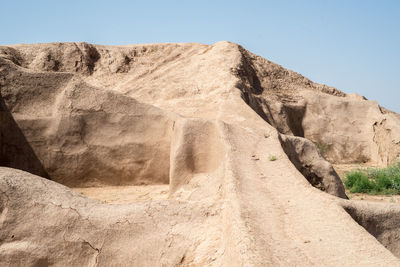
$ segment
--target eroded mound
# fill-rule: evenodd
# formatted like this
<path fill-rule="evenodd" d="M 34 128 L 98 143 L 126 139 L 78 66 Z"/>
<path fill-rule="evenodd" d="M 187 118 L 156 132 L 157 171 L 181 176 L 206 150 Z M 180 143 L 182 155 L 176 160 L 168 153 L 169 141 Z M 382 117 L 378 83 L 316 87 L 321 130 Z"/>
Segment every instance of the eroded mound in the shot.
<path fill-rule="evenodd" d="M 399 240 L 393 227 L 399 220 L 394 206 L 360 208 L 346 199 L 342 182 L 326 158 L 335 163 L 364 162 L 383 164 L 393 161 L 400 153 L 400 129 L 399 116 L 381 108 L 374 102 L 347 95 L 334 88 L 314 83 L 300 75 L 252 54 L 234 43 L 220 42 L 212 46 L 197 44 L 168 44 L 121 46 L 108 46 L 68 43 L 4 46 L 0 48 L 0 165 L 11 168 L 0 167 L 0 262 L 5 265 L 101 265 L 240 266 L 381 265 L 399 265 L 399 261 L 387 248 L 398 256 Z M 70 187 L 104 203 L 86 198 L 59 184 Z M 378 211 L 380 219 L 371 221 Z M 377 226 L 378 232 L 371 230 L 371 225 Z"/>
<path fill-rule="evenodd" d="M 400 121 L 398 115 L 381 107 L 374 101 L 370 101 L 356 94 L 348 95 L 334 88 L 314 83 L 298 74 L 283 68 L 251 53 L 244 51 L 244 62 L 237 73 L 238 77 L 243 77 L 243 73 L 250 74 L 251 79 L 242 79 L 241 88 L 243 92 L 243 99 L 266 121 L 282 133 L 306 138 L 327 148 L 325 155 L 328 160 L 334 163 L 354 163 L 361 162 L 384 166 L 396 160 L 400 155 Z"/>

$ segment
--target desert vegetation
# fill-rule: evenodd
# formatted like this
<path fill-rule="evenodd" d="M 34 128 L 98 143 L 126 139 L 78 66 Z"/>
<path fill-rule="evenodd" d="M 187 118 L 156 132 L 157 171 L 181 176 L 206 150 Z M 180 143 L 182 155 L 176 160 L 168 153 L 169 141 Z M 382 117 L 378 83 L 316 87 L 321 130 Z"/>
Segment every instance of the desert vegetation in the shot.
<path fill-rule="evenodd" d="M 350 171 L 346 173 L 346 177 L 344 183 L 346 188 L 352 193 L 382 194 L 400 194 L 400 161 L 397 162 L 385 168 L 374 168 L 358 169 Z"/>

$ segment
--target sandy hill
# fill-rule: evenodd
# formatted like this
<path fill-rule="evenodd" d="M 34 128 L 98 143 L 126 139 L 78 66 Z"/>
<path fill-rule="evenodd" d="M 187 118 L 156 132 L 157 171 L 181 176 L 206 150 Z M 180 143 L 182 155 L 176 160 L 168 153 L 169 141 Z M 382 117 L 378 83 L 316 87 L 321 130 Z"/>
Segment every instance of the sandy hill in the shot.
<path fill-rule="evenodd" d="M 253 54 L 234 43 L 219 42 L 213 45 L 193 44 L 162 44 L 119 46 L 106 46 L 83 43 L 64 43 L 0 46 L 0 187 L 0 264 L 11 266 L 338 266 L 400 266 L 400 207 L 395 204 L 360 202 L 348 200 L 342 183 L 331 164 L 358 163 L 385 166 L 400 157 L 400 116 L 358 95 L 347 95 L 334 88 L 314 83 L 303 76 Z M 324 147 L 324 158 L 317 146 Z"/>

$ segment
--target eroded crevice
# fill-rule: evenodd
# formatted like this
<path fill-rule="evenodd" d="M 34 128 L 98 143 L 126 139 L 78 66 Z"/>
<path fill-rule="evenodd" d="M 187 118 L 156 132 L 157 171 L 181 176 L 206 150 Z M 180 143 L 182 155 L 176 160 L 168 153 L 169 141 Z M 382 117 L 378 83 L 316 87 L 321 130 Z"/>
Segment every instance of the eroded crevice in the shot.
<path fill-rule="evenodd" d="M 343 205 L 346 212 L 361 226 L 369 233 L 377 239 L 381 244 L 395 255 L 400 258 L 400 210 L 398 206 L 394 204 L 389 206 L 378 203 L 370 203 L 350 202 L 346 201 Z"/>
<path fill-rule="evenodd" d="M 249 93 L 259 95 L 263 93 L 264 89 L 261 84 L 261 82 L 258 77 L 256 72 L 251 63 L 251 62 L 246 55 L 246 53 L 242 51 L 242 59 L 241 63 L 238 68 L 233 71 L 236 76 L 241 78 L 241 83 L 237 84 L 243 92 L 247 92 L 248 91 Z"/>
<path fill-rule="evenodd" d="M 304 131 L 302 123 L 306 112 L 306 104 L 302 101 L 291 103 L 283 103 L 275 99 L 269 99 L 265 97 L 252 94 L 248 92 L 242 92 L 242 99 L 264 120 L 279 131 L 280 133 L 285 134 L 297 136 L 304 137 Z"/>
<path fill-rule="evenodd" d="M 93 251 L 94 249 L 95 257 L 95 263 L 94 261 L 93 266 L 97 266 L 98 264 L 98 259 L 100 255 L 101 251 L 101 247 L 100 249 L 95 247 L 89 242 L 87 240 L 83 240 L 83 243 L 88 245 Z"/>
<path fill-rule="evenodd" d="M 304 137 L 304 132 L 302 122 L 306 112 L 306 106 L 305 102 L 298 99 L 294 91 L 280 86 L 276 83 L 276 79 L 281 79 L 289 74 L 279 68 L 273 68 L 266 70 L 258 70 L 254 62 L 255 60 L 246 52 L 241 48 L 242 58 L 238 68 L 233 70 L 233 74 L 240 79 L 236 85 L 242 91 L 242 99 L 261 117 L 267 122 L 278 130 L 280 133 Z M 260 71 L 264 74 L 261 75 Z"/>
<path fill-rule="evenodd" d="M 242 99 L 265 121 L 278 130 L 280 134 L 279 137 L 283 150 L 296 168 L 308 181 L 313 186 L 321 190 L 336 196 L 347 199 L 342 181 L 340 179 L 330 163 L 326 161 L 312 142 L 304 138 L 304 130 L 302 124 L 306 111 L 306 103 L 303 101 L 288 101 L 285 103 L 279 101 L 273 97 L 270 98 L 252 93 L 248 86 L 244 83 L 240 88 L 242 91 Z"/>
<path fill-rule="evenodd" d="M 300 104 L 290 104 L 288 105 L 283 105 L 284 112 L 286 115 L 286 122 L 287 124 L 294 136 L 304 137 L 304 131 L 302 123 L 306 112 L 306 105 Z"/>
<path fill-rule="evenodd" d="M 85 57 L 86 57 L 85 61 L 90 75 L 93 74 L 95 68 L 96 62 L 100 59 L 100 55 L 96 48 L 92 45 L 85 43 L 83 43 Z"/>
<path fill-rule="evenodd" d="M 306 86 L 317 86 L 305 81 L 301 80 L 301 77 L 271 65 L 266 69 L 257 69 L 256 63 L 258 59 L 251 58 L 247 53 L 243 52 L 242 62 L 234 73 L 239 79 L 237 86 L 241 91 L 242 99 L 266 122 L 278 130 L 281 144 L 284 151 L 293 164 L 298 170 L 308 181 L 313 186 L 321 190 L 336 196 L 347 199 L 342 182 L 330 163 L 326 161 L 317 148 L 312 142 L 304 138 L 303 120 L 307 110 L 307 104 L 305 100 L 300 98 L 295 91 L 291 90 L 290 84 L 283 83 L 279 86 L 275 84 L 276 80 L 283 79 L 287 79 L 296 83 L 305 83 Z M 261 78 L 253 79 L 253 75 Z M 330 94 L 334 94 L 334 90 L 329 92 Z M 327 88 L 317 88 L 322 90 Z"/>

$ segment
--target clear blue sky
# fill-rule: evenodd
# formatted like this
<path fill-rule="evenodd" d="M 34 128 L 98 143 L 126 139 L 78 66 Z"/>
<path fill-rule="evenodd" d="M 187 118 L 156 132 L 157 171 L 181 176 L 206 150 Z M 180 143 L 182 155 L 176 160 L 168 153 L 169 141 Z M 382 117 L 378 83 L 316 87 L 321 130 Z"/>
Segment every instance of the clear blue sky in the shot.
<path fill-rule="evenodd" d="M 0 22 L 0 44 L 29 43 L 63 41 L 83 41 L 100 44 L 118 44 L 172 42 L 198 42 L 211 44 L 221 40 L 233 41 L 242 45 L 247 49 L 266 58 L 302 74 L 315 81 L 336 87 L 347 93 L 355 92 L 377 101 L 385 107 L 400 112 L 400 1 L 388 0 L 306 1 L 286 1 L 282 0 L 268 1 L 188 1 L 125 1 L 117 0 L 109 1 L 95 0 L 35 1 L 2 0 L 0 4 L 1 11 Z"/>

